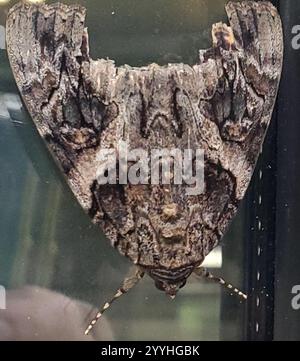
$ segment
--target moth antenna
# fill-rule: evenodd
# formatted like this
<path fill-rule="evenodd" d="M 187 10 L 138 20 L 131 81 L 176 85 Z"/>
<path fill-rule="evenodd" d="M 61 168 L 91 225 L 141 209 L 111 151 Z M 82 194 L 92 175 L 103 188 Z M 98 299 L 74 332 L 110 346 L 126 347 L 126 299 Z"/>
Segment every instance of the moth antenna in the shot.
<path fill-rule="evenodd" d="M 248 296 L 237 288 L 233 286 L 233 285 L 225 281 L 223 278 L 214 276 L 213 274 L 206 269 L 201 267 L 202 268 L 196 268 L 193 273 L 204 278 L 208 279 L 208 280 L 221 285 L 229 290 L 234 294 L 235 294 L 240 298 L 244 300 L 247 300 Z"/>
<path fill-rule="evenodd" d="M 84 335 L 88 335 L 98 321 L 106 310 L 111 306 L 113 302 L 129 291 L 142 279 L 144 275 L 144 271 L 140 269 L 136 269 L 134 275 L 125 278 L 122 285 L 117 291 L 110 301 L 106 302 L 102 308 L 96 315 L 92 321 L 90 323 L 87 328 Z"/>

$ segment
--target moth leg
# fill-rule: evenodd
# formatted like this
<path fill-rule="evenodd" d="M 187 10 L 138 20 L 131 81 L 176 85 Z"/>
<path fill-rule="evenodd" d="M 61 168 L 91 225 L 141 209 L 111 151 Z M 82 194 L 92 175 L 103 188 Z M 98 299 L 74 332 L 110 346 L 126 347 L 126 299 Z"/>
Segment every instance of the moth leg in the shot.
<path fill-rule="evenodd" d="M 89 333 L 93 328 L 96 323 L 107 309 L 111 306 L 112 303 L 120 297 L 125 294 L 129 291 L 142 279 L 144 275 L 144 271 L 143 271 L 139 268 L 135 268 L 135 272 L 134 274 L 130 276 L 125 278 L 122 285 L 117 291 L 110 301 L 106 302 L 100 311 L 96 314 L 95 318 L 91 321 L 87 328 L 84 335 L 88 335 Z"/>
<path fill-rule="evenodd" d="M 227 282 L 222 278 L 214 276 L 213 274 L 206 269 L 201 267 L 194 269 L 194 274 L 203 278 L 205 278 L 212 282 L 217 283 L 228 289 L 228 290 L 244 300 L 247 300 L 247 296 L 246 294 L 242 292 L 231 284 Z"/>

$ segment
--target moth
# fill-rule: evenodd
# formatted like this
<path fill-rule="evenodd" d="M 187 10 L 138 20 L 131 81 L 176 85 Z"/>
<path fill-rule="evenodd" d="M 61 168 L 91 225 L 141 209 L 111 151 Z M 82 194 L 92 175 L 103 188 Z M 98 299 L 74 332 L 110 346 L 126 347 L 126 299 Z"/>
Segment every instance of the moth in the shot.
<path fill-rule="evenodd" d="M 192 66 L 184 64 L 150 65 L 138 68 L 125 65 L 117 68 L 112 60 L 92 60 L 89 54 L 88 32 L 85 26 L 86 9 L 76 5 L 67 6 L 62 4 L 37 5 L 20 2 L 10 10 L 7 19 L 7 51 L 17 85 L 38 130 L 61 167 L 72 190 L 82 207 L 101 228 L 117 250 L 132 261 L 136 271 L 126 279 L 111 301 L 106 303 L 88 327 L 86 333 L 90 332 L 93 326 L 112 302 L 131 289 L 146 273 L 153 279 L 157 288 L 173 298 L 192 273 L 220 283 L 243 298 L 248 297 L 240 291 L 201 267 L 205 258 L 219 243 L 247 190 L 271 119 L 279 84 L 283 58 L 283 37 L 280 17 L 275 7 L 269 2 L 241 1 L 226 4 L 229 24 L 219 23 L 212 25 L 212 48 L 200 51 L 198 63 Z M 192 183 L 175 181 L 175 165 L 182 164 L 171 157 L 171 166 L 163 171 L 169 175 L 170 182 L 165 182 L 160 174 L 154 183 L 144 170 L 150 165 L 146 162 L 137 170 L 135 180 L 143 175 L 144 182 L 125 182 L 130 178 L 119 173 L 124 167 L 124 154 L 119 145 L 125 143 L 130 151 L 137 150 L 148 153 L 154 149 L 203 150 L 203 191 L 199 193 L 188 192 Z M 114 156 L 103 158 L 100 154 L 103 149 L 114 150 Z M 159 169 L 164 168 L 160 159 L 155 159 Z M 195 156 L 190 156 L 191 165 L 196 164 Z M 104 183 L 103 178 L 112 179 L 116 181 Z M 135 165 L 133 157 L 127 160 L 131 165 Z M 104 168 L 103 177 L 99 177 L 99 171 Z"/>

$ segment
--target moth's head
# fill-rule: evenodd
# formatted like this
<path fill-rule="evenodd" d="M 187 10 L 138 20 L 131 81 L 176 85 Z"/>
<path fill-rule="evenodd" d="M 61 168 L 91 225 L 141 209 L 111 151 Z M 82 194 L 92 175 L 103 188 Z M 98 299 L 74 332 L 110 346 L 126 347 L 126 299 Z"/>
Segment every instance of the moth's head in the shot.
<path fill-rule="evenodd" d="M 186 283 L 186 279 L 173 283 L 166 281 L 156 280 L 155 283 L 156 288 L 164 292 L 173 299 L 177 296 L 176 295 L 180 288 L 184 287 Z"/>
<path fill-rule="evenodd" d="M 155 281 L 155 285 L 157 289 L 164 292 L 173 299 L 176 295 L 179 290 L 180 289 L 185 286 L 187 279 L 193 271 L 195 266 L 190 265 L 188 266 L 184 266 L 180 268 L 176 269 L 165 269 L 161 268 L 157 269 L 148 269 L 147 272 L 151 278 Z"/>

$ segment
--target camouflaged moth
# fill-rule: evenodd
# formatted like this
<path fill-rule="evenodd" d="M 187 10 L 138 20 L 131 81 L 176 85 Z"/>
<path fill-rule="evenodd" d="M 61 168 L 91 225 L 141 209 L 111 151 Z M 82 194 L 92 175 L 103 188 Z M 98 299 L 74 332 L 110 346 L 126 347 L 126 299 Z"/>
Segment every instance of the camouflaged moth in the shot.
<path fill-rule="evenodd" d="M 111 301 L 105 304 L 87 329 L 86 334 L 113 301 L 131 289 L 146 273 L 155 281 L 155 286 L 174 298 L 179 288 L 184 286 L 188 277 L 193 273 L 223 284 L 242 297 L 247 298 L 244 294 L 223 280 L 214 276 L 200 266 L 204 259 L 219 242 L 237 210 L 250 182 L 272 114 L 280 79 L 283 56 L 283 41 L 281 20 L 274 6 L 267 2 L 241 1 L 226 4 L 229 25 L 221 23 L 212 26 L 213 45 L 210 49 L 200 51 L 198 63 L 193 66 L 182 64 L 171 64 L 164 66 L 153 64 L 140 68 L 126 66 L 116 67 L 112 60 L 92 60 L 89 55 L 88 36 L 85 26 L 85 10 L 82 6 L 50 5 L 17 4 L 9 12 L 7 22 L 7 46 L 10 63 L 21 94 L 40 134 L 45 140 L 61 167 L 75 196 L 94 222 L 100 226 L 115 248 L 132 261 L 136 269 L 134 274 L 126 279 Z M 98 181 L 99 153 L 102 148 L 115 148 L 125 140 L 131 149 L 202 149 L 204 153 L 204 193 L 191 195 L 186 192 L 187 184 L 170 183 L 144 184 L 119 183 L 107 184 Z M 121 152 L 117 152 L 116 160 L 119 166 Z"/>

